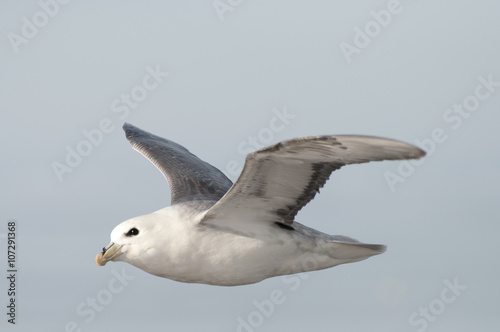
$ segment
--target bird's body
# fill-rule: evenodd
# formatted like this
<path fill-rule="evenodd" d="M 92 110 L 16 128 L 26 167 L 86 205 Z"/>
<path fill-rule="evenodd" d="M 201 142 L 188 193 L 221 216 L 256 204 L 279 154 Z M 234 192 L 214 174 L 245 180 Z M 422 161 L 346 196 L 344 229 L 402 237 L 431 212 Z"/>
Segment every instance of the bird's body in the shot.
<path fill-rule="evenodd" d="M 184 282 L 210 284 L 230 286 L 254 283 L 270 277 L 326 268 L 346 262 L 364 259 L 372 255 L 382 252 L 385 248 L 380 245 L 370 245 L 376 248 L 367 248 L 365 253 L 355 257 L 335 257 L 335 249 L 343 245 L 347 238 L 332 236 L 296 223 L 294 231 L 284 230 L 274 224 L 262 224 L 262 234 L 268 235 L 248 234 L 236 234 L 200 224 L 206 211 L 196 211 L 187 203 L 167 207 L 150 214 L 138 217 L 142 224 L 151 226 L 152 231 L 143 235 L 154 238 L 162 242 L 162 246 L 148 248 L 142 255 L 138 255 L 130 263 L 154 275 Z M 118 234 L 125 232 L 131 225 L 126 224 L 115 232 Z M 165 223 L 160 229 L 153 226 L 159 223 Z M 155 260 L 158 264 L 149 264 Z"/>
<path fill-rule="evenodd" d="M 162 171 L 171 185 L 172 205 L 147 215 L 130 219 L 117 226 L 111 234 L 111 243 L 95 258 L 98 264 L 103 265 L 110 260 L 122 260 L 155 275 L 183 282 L 230 286 L 254 283 L 270 277 L 327 268 L 344 263 L 359 261 L 385 251 L 385 245 L 365 244 L 344 236 L 329 235 L 295 222 L 295 216 L 300 209 L 311 200 L 327 180 L 331 172 L 346 164 L 388 159 L 406 159 L 420 157 L 424 154 L 421 150 L 407 144 L 391 140 L 361 136 L 317 136 L 288 140 L 249 154 L 244 168 L 237 182 L 233 184 L 217 169 L 199 159 L 180 145 L 150 134 L 125 123 L 124 129 L 134 148 L 141 152 Z"/>

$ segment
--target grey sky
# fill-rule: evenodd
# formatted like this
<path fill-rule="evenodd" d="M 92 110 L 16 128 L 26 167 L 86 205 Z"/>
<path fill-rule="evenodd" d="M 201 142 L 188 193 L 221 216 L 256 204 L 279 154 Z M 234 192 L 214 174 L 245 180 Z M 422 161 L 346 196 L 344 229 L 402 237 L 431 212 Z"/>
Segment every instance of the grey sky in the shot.
<path fill-rule="evenodd" d="M 6 234 L 8 220 L 17 220 L 18 289 L 16 326 L 7 323 L 7 280 L 0 281 L 1 329 L 9 331 L 69 331 L 98 331 L 142 329 L 176 331 L 491 331 L 499 326 L 500 273 L 497 244 L 500 232 L 498 131 L 500 96 L 500 48 L 498 38 L 500 4 L 496 1 L 322 1 L 106 1 L 44 1 L 1 2 L 0 127 L 2 142 L 1 171 L 0 264 L 7 275 Z M 162 208 L 170 203 L 168 185 L 158 170 L 128 145 L 121 128 L 124 121 L 183 145 L 196 155 L 224 171 L 234 182 L 249 146 L 265 145 L 296 136 L 326 134 L 355 134 L 376 135 L 422 144 L 429 154 L 420 164 L 389 162 L 350 166 L 334 173 L 320 195 L 298 214 L 298 221 L 322 231 L 354 237 L 364 242 L 388 244 L 388 252 L 365 261 L 298 276 L 270 279 L 253 285 L 229 288 L 180 283 L 155 277 L 122 262 L 98 267 L 93 258 L 109 240 L 109 232 L 121 221 Z M 280 299 L 270 308 L 272 293 Z"/>

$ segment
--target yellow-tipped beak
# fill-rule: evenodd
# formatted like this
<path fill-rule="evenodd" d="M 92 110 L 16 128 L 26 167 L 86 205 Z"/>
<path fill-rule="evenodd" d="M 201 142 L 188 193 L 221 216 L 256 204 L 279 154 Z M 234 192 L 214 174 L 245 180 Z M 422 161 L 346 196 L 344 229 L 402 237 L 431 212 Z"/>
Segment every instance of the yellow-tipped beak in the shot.
<path fill-rule="evenodd" d="M 122 246 L 114 243 L 110 243 L 109 245 L 103 248 L 102 252 L 98 253 L 95 259 L 98 266 L 104 266 L 107 262 L 112 260 L 121 255 L 123 253 L 119 250 L 123 247 Z"/>

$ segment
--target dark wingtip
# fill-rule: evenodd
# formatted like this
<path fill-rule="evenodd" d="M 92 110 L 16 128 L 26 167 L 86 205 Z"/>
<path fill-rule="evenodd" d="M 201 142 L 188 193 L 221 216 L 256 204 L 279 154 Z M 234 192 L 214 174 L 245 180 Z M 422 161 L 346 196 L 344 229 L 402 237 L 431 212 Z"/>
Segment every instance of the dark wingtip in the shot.
<path fill-rule="evenodd" d="M 400 159 L 419 159 L 425 156 L 426 155 L 426 151 L 415 145 L 406 143 L 401 141 L 396 141 L 404 144 L 405 148 L 405 152 L 406 156 Z"/>
<path fill-rule="evenodd" d="M 134 137 L 137 137 L 142 134 L 146 133 L 146 132 L 139 128 L 132 125 L 128 123 L 124 123 L 124 124 L 122 127 L 125 132 L 125 135 L 128 140 L 129 140 Z"/>
<path fill-rule="evenodd" d="M 128 123 L 124 123 L 122 127 L 123 129 L 126 133 L 130 131 L 135 131 L 139 129 L 139 128 L 136 127 Z"/>
<path fill-rule="evenodd" d="M 128 131 L 129 132 L 136 128 L 136 127 L 130 124 L 125 122 L 122 127 L 122 128 L 126 134 L 127 135 L 128 135 Z"/>
<path fill-rule="evenodd" d="M 414 158 L 417 159 L 424 157 L 426 154 L 426 152 L 422 149 L 418 147 L 416 147 L 416 151 L 417 150 L 415 154 Z"/>

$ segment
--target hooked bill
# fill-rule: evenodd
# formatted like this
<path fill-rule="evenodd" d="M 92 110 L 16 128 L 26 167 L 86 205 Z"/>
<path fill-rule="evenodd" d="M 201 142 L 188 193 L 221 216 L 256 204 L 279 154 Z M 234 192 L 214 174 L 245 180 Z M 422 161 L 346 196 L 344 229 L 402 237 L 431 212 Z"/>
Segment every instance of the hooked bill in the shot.
<path fill-rule="evenodd" d="M 102 259 L 103 253 L 101 252 L 97 254 L 95 260 L 97 264 L 97 265 L 102 266 L 106 265 L 105 264 L 104 260 Z"/>

